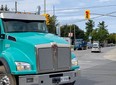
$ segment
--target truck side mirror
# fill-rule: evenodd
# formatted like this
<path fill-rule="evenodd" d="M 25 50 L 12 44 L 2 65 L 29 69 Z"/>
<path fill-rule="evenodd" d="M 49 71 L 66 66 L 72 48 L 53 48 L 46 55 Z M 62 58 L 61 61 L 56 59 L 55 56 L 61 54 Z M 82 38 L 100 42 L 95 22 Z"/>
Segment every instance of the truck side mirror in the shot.
<path fill-rule="evenodd" d="M 0 39 L 5 39 L 5 34 L 0 34 Z"/>

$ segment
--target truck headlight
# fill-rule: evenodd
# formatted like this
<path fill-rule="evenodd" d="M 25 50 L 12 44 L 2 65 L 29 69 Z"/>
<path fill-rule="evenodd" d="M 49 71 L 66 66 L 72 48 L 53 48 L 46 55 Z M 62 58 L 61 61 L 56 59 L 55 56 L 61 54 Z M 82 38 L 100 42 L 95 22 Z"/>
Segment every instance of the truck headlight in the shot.
<path fill-rule="evenodd" d="M 17 70 L 20 71 L 27 70 L 31 70 L 31 65 L 29 63 L 21 62 L 15 62 Z"/>
<path fill-rule="evenodd" d="M 77 58 L 73 58 L 72 61 L 72 66 L 77 66 L 78 64 L 78 59 Z"/>

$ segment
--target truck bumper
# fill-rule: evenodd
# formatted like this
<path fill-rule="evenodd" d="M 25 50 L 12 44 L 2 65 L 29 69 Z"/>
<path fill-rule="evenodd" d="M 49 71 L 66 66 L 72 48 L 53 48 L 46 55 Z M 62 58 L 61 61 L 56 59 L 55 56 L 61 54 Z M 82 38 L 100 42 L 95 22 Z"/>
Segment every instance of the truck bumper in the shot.
<path fill-rule="evenodd" d="M 54 84 L 63 85 L 74 85 L 74 84 L 76 80 L 76 78 L 79 74 L 80 76 L 80 70 L 78 70 L 74 71 L 63 72 L 55 73 L 46 74 L 36 75 L 31 75 L 19 76 L 19 85 L 56 85 Z"/>

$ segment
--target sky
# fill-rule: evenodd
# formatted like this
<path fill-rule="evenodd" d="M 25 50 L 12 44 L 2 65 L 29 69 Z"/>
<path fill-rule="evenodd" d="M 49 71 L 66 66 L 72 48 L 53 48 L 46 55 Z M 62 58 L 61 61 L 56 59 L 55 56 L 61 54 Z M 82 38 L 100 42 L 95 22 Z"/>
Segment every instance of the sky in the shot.
<path fill-rule="evenodd" d="M 94 19 L 91 19 L 95 22 L 95 26 L 94 29 L 97 28 L 99 22 L 105 21 L 105 23 L 107 26 L 108 31 L 111 33 L 116 33 L 116 0 L 46 0 L 46 5 L 47 13 L 48 13 L 52 16 L 54 13 L 56 17 L 57 15 L 57 19 L 60 24 L 60 26 L 67 24 L 75 24 L 79 26 L 79 28 L 85 31 L 85 22 L 86 24 L 87 20 L 85 20 L 84 14 L 85 10 L 89 9 L 91 13 L 91 18 L 93 18 Z M 14 10 L 15 9 L 14 2 L 17 1 L 18 3 L 18 11 L 27 12 L 35 12 L 37 11 L 37 7 L 40 6 L 41 8 L 41 14 L 43 14 L 44 4 L 44 0 L 0 0 L 0 5 L 5 5 L 7 4 L 10 9 L 10 10 Z M 105 16 L 95 15 L 96 14 L 101 14 L 105 15 L 111 13 L 112 13 L 111 15 L 113 16 Z M 53 11 L 53 6 L 55 10 L 55 12 L 53 12 Z M 99 18 L 95 18 L 93 17 L 97 17 Z M 99 17 L 97 16 L 101 16 Z"/>

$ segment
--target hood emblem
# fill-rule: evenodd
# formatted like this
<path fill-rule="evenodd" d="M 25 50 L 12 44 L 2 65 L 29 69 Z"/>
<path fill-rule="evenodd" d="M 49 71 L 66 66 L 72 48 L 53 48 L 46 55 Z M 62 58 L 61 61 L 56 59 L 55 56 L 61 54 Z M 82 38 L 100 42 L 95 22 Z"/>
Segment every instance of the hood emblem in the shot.
<path fill-rule="evenodd" d="M 54 42 L 52 42 L 51 45 L 53 49 L 57 49 L 58 47 L 56 43 Z"/>
<path fill-rule="evenodd" d="M 53 55 L 56 56 L 57 56 L 57 51 L 58 47 L 56 43 L 54 42 L 50 44 L 52 45 L 51 46 L 53 50 Z"/>

